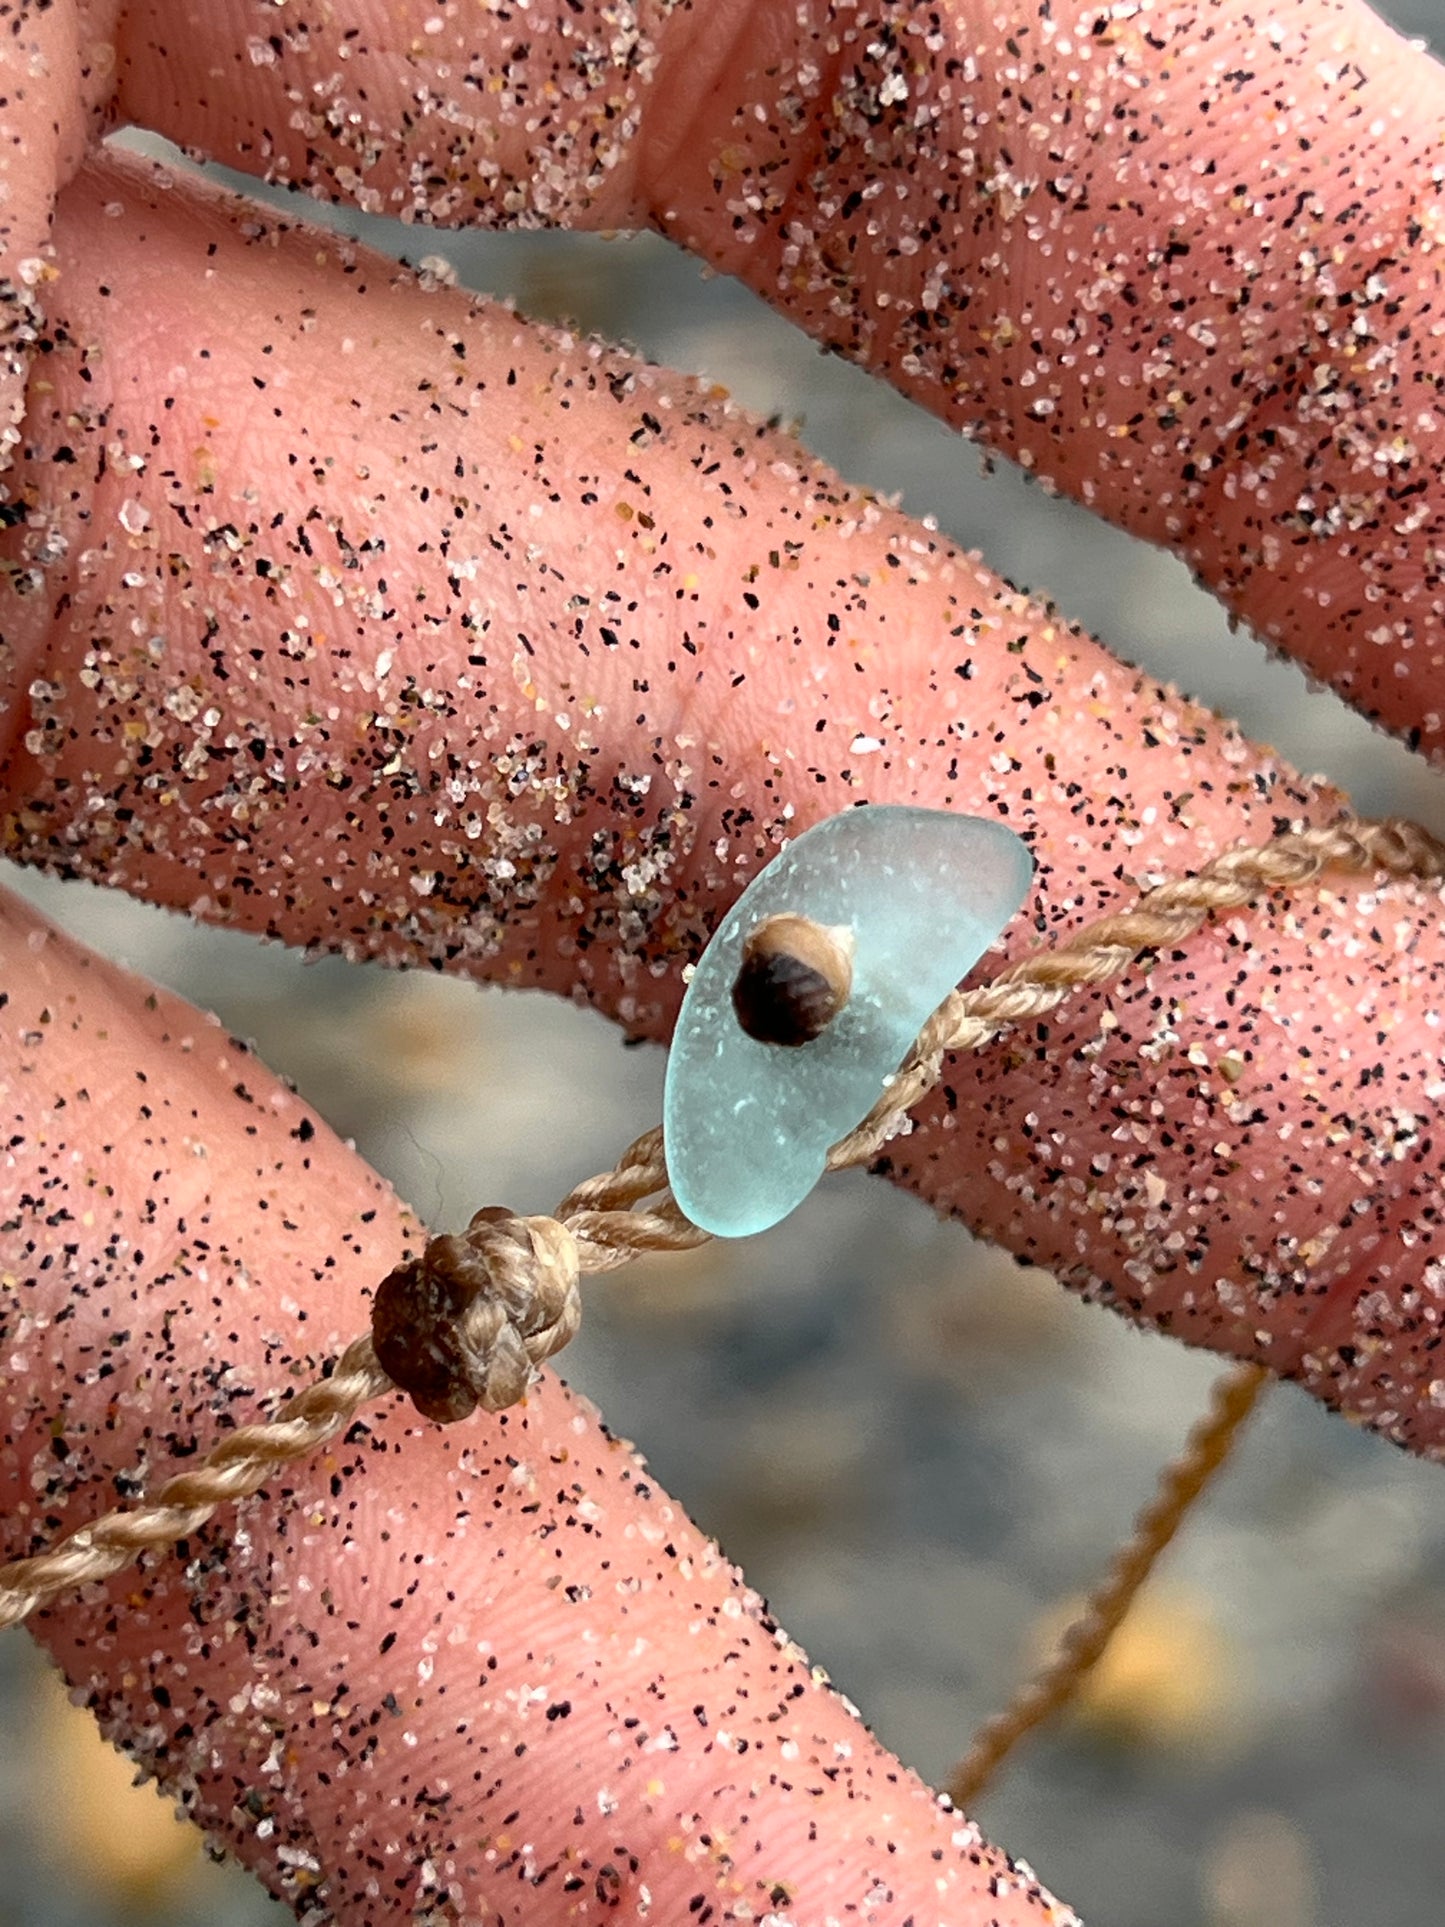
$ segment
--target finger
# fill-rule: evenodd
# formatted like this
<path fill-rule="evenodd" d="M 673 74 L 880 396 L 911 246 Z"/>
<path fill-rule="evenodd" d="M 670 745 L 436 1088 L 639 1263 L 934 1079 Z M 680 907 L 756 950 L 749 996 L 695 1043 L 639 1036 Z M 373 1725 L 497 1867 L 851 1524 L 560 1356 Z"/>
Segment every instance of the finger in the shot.
<path fill-rule="evenodd" d="M 29 415 L 25 477 L 34 528 L 10 536 L 53 547 L 48 592 L 13 694 L 7 845 L 14 854 L 296 942 L 541 984 L 593 1000 L 640 1034 L 665 1035 L 701 937 L 784 835 L 856 800 L 908 801 L 999 816 L 1029 838 L 1039 863 L 1036 896 L 1013 948 L 1127 900 L 1142 878 L 1191 871 L 1216 850 L 1339 806 L 1202 712 L 1133 674 L 919 529 L 845 489 L 794 447 L 689 384 L 410 280 L 369 255 L 115 164 L 86 174 L 63 203 L 64 321 Z M 1229 921 L 1117 991 L 964 1063 L 893 1165 L 937 1203 L 1139 1318 L 1272 1366 L 1421 1451 L 1438 1450 L 1445 1418 L 1435 1391 L 1440 976 L 1445 950 L 1435 898 L 1395 885 L 1333 888 Z"/>
<path fill-rule="evenodd" d="M 43 7 L 12 0 L 0 8 L 0 473 L 9 465 L 23 411 L 26 370 L 34 341 L 43 330 L 43 290 L 53 271 L 50 231 L 53 196 L 74 172 L 114 87 L 113 24 L 120 0 L 65 0 Z"/>
<path fill-rule="evenodd" d="M 1437 238 L 1445 78 L 1356 0 L 1312 0 L 1270 25 L 1244 0 L 1123 18 L 1096 0 L 935 8 L 888 0 L 856 14 L 825 3 L 665 12 L 656 34 L 614 32 L 612 8 L 578 7 L 524 37 L 501 15 L 451 22 L 419 3 L 258 36 L 245 8 L 215 13 L 202 88 L 172 0 L 130 13 L 120 98 L 133 117 L 234 164 L 419 221 L 653 223 L 778 304 L 831 347 L 882 372 L 920 401 L 1138 533 L 1176 548 L 1233 610 L 1365 710 L 1434 754 L 1445 739 L 1445 631 L 1442 619 Z"/>
<path fill-rule="evenodd" d="M 1095 0 L 956 7 L 881 6 L 851 39 L 820 4 L 789 63 L 749 42 L 753 60 L 653 190 L 662 227 L 767 296 L 835 350 L 884 374 L 915 399 L 1132 531 L 1177 550 L 1227 606 L 1369 714 L 1434 754 L 1445 744 L 1445 618 L 1441 584 L 1445 420 L 1436 402 L 1445 367 L 1437 326 L 1445 73 L 1356 0 L 1314 0 L 1268 21 L 1246 0 L 1123 16 Z M 804 61 L 822 76 L 810 106 L 826 165 L 800 164 L 787 112 Z"/>
<path fill-rule="evenodd" d="M 934 1919 L 1014 1927 L 1073 1919 L 879 1747 L 639 1464 L 551 1377 L 519 1409 L 444 1431 L 377 1407 L 334 1446 L 167 1554 L 47 1613 L 40 1634 L 105 1726 L 284 1899 L 347 1923 L 413 1920 L 423 1913 L 541 1927 L 615 1912 L 639 1919 Z M 12 899 L 0 906 L 0 1085 L 8 1118 L 0 1188 L 0 1316 L 6 1343 L 0 1507 L 12 1554 L 36 1550 L 255 1416 L 271 1391 L 302 1385 L 364 1319 L 363 1294 L 402 1253 L 410 1229 L 386 1188 L 209 1019 L 89 956 Z"/>

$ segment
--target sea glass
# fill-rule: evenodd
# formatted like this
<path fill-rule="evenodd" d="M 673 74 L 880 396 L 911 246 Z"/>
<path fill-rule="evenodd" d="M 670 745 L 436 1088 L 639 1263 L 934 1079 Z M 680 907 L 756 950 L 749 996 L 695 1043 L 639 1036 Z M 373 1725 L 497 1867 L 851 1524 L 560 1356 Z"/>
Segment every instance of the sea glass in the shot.
<path fill-rule="evenodd" d="M 743 1237 L 772 1227 L 800 1204 L 824 1173 L 829 1148 L 869 1113 L 926 1019 L 1011 921 L 1028 892 L 1034 868 L 1025 843 L 999 821 L 905 806 L 871 805 L 842 812 L 799 835 L 762 871 L 729 911 L 696 967 L 678 1018 L 668 1064 L 664 1100 L 664 1148 L 673 1195 L 689 1220 L 719 1237 Z M 852 932 L 854 981 L 847 1005 L 818 1038 L 796 1048 L 756 1042 L 738 1024 L 730 995 L 748 933 L 765 918 L 790 911 Z"/>

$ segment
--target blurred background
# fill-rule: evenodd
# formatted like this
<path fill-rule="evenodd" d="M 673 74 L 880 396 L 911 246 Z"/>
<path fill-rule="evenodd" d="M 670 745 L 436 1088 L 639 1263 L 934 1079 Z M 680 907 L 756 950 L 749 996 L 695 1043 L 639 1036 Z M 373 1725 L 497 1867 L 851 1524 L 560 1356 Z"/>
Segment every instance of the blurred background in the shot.
<path fill-rule="evenodd" d="M 1089 1311 L 902 1196 L 863 1179 L 829 1180 L 793 1220 L 762 1240 L 638 1266 L 612 1281 L 589 1281 L 585 1329 L 561 1364 L 768 1597 L 779 1617 L 907 1763 L 941 1783 L 978 1722 L 1003 1705 L 1071 1601 L 1092 1585 L 1201 1407 L 1218 1366 Z M 1417 1927 L 1445 1915 L 1445 1478 L 1278 1389 L 1124 1630 L 1078 1714 L 1031 1743 L 978 1803 L 978 1818 L 1097 1927 Z M 982 460 L 925 415 L 813 347 L 744 292 L 649 238 L 451 237 L 356 220 L 354 230 L 397 253 L 445 253 L 467 285 L 515 296 L 522 310 L 629 340 L 652 359 L 714 377 L 755 410 L 801 421 L 803 438 L 853 480 L 892 494 L 1141 663 L 1351 790 L 1362 813 L 1406 812 L 1445 832 L 1445 778 L 1432 775 L 1228 625 L 1178 566 Z M 94 945 L 214 1009 L 439 1227 L 459 1225 L 483 1199 L 544 1210 L 657 1117 L 664 1060 L 579 1010 L 541 998 L 301 959 L 88 889 L 10 873 L 5 878 Z M 285 1916 L 239 1870 L 207 1860 L 198 1836 L 102 1745 L 17 1630 L 1 1636 L 0 1922 L 21 1927 L 278 1927 Z M 1392 17 L 1445 45 L 1445 0 L 1397 0 Z"/>

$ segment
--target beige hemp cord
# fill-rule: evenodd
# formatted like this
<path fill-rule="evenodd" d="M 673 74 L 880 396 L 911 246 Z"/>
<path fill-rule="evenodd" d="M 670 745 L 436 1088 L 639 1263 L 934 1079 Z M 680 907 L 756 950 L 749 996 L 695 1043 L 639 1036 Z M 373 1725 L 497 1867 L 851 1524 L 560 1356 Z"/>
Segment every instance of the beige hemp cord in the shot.
<path fill-rule="evenodd" d="M 1264 1367 L 1245 1363 L 1223 1373 L 1212 1387 L 1209 1411 L 1192 1430 L 1183 1452 L 1163 1471 L 1155 1494 L 1138 1515 L 1132 1536 L 1117 1552 L 1108 1572 L 1060 1640 L 1057 1655 L 1020 1689 L 1006 1710 L 984 1722 L 944 1788 L 954 1804 L 965 1811 L 994 1777 L 1000 1765 L 1026 1735 L 1071 1702 L 1124 1620 L 1136 1597 L 1194 1503 L 1227 1460 L 1240 1431 L 1256 1405 L 1270 1375 Z"/>
<path fill-rule="evenodd" d="M 378 1348 L 413 1379 L 444 1352 L 442 1376 L 408 1386 L 421 1409 L 441 1418 L 463 1417 L 477 1405 L 497 1410 L 523 1397 L 537 1367 L 572 1338 L 580 1318 L 579 1276 L 618 1269 L 645 1252 L 694 1248 L 709 1237 L 683 1217 L 668 1191 L 661 1131 L 655 1128 L 630 1145 L 613 1170 L 576 1186 L 551 1217 L 519 1217 L 497 1207 L 479 1211 L 464 1235 L 438 1237 L 378 1287 L 374 1332 L 352 1342 L 329 1374 L 288 1401 L 281 1417 L 232 1431 L 197 1466 L 167 1481 L 147 1504 L 109 1513 L 45 1553 L 0 1567 L 0 1626 L 16 1623 L 62 1591 L 113 1574 L 145 1550 L 160 1549 L 197 1530 L 222 1504 L 255 1494 L 277 1468 L 306 1456 L 346 1429 L 360 1408 L 398 1383 L 378 1359 Z M 981 1048 L 1007 1026 L 1047 1014 L 1075 990 L 1117 979 L 1141 952 L 1173 948 L 1193 936 L 1214 913 L 1243 907 L 1268 892 L 1302 888 L 1328 870 L 1435 881 L 1445 878 L 1445 846 L 1411 822 L 1393 819 L 1375 823 L 1345 821 L 1225 853 L 1191 876 L 1152 887 L 1129 910 L 1104 917 L 1001 972 L 989 985 L 952 993 L 924 1026 L 909 1056 L 870 1114 L 830 1152 L 829 1169 L 867 1164 L 938 1080 L 946 1053 Z M 1231 1369 L 1216 1388 L 1215 1409 L 1173 1468 L 1057 1662 L 984 1732 L 954 1779 L 955 1790 L 974 1792 L 1016 1739 L 1076 1691 L 1192 1501 L 1224 1457 L 1266 1376 L 1259 1367 Z"/>

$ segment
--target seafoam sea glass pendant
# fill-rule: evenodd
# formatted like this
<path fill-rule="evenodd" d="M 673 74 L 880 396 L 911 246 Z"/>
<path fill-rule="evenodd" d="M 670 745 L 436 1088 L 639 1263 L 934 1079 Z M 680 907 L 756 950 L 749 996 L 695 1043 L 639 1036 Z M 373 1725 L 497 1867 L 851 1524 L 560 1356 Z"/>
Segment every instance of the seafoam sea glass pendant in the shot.
<path fill-rule="evenodd" d="M 925 1021 L 1011 920 L 1027 895 L 1034 865 L 1021 838 L 995 820 L 902 806 L 870 805 L 842 812 L 799 835 L 754 880 L 723 921 L 698 964 L 684 999 L 669 1057 L 664 1098 L 664 1148 L 673 1195 L 687 1218 L 716 1236 L 741 1237 L 765 1230 L 796 1209 L 824 1173 L 829 1148 L 868 1114 Z M 732 995 L 751 939 L 754 955 L 784 916 L 805 919 L 820 929 L 852 974 L 842 1006 L 808 1042 L 765 1043 L 743 1030 Z"/>

